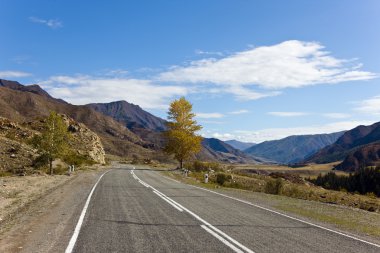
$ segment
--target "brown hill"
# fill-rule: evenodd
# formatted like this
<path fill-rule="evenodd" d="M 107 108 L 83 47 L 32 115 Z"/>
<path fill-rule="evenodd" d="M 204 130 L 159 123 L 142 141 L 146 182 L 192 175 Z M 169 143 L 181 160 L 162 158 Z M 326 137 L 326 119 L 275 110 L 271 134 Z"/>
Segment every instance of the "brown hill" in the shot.
<path fill-rule="evenodd" d="M 341 170 L 349 172 L 353 172 L 358 171 L 363 168 L 370 166 L 379 166 L 380 164 L 380 143 L 373 143 L 361 147 L 357 150 L 349 154 L 344 160 L 344 161 L 335 167 L 337 170 Z"/>
<path fill-rule="evenodd" d="M 306 162 L 327 163 L 342 160 L 348 155 L 356 151 L 360 147 L 380 140 L 380 122 L 379 122 L 369 126 L 359 126 L 351 130 L 347 131 L 334 143 L 322 149 L 312 156 L 306 160 Z"/>
<path fill-rule="evenodd" d="M 58 99 L 53 98 L 36 85 L 30 86 L 23 86 L 17 82 L 1 80 L 0 91 L 0 116 L 5 117 L 17 122 L 22 122 L 34 120 L 38 118 L 47 116 L 52 111 L 67 115 L 77 121 L 84 124 L 100 136 L 107 153 L 123 156 L 133 157 L 133 155 L 148 154 L 152 153 L 147 148 L 151 145 L 145 142 L 123 125 L 109 117 L 102 114 L 86 106 L 75 106 Z"/>

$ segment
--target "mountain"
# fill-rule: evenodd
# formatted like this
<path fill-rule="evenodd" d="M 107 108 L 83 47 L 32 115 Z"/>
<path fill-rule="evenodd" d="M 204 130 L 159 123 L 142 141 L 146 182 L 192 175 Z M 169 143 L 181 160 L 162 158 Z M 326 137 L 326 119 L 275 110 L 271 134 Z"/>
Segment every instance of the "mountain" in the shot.
<path fill-rule="evenodd" d="M 231 163 L 263 163 L 267 160 L 256 157 L 248 155 L 226 143 L 218 139 L 214 138 L 204 138 L 202 142 L 202 150 L 197 156 L 198 159 L 220 161 Z"/>
<path fill-rule="evenodd" d="M 306 160 L 306 162 L 325 163 L 343 160 L 342 162 L 335 167 L 336 169 L 351 172 L 358 171 L 363 168 L 369 166 L 375 166 L 380 165 L 380 121 L 369 126 L 364 126 L 362 125 L 346 132 L 334 143 L 322 149 Z"/>
<path fill-rule="evenodd" d="M 255 143 L 245 142 L 243 142 L 235 140 L 226 140 L 228 141 L 223 141 L 226 143 L 239 150 L 243 151 L 255 145 Z"/>
<path fill-rule="evenodd" d="M 98 103 L 88 104 L 87 106 L 101 113 L 111 117 L 117 121 L 122 123 L 130 129 L 141 128 L 147 129 L 155 131 L 162 131 L 166 130 L 166 121 L 149 113 L 141 108 L 140 106 L 129 103 L 125 101 L 115 101 L 117 102 L 105 103 Z"/>
<path fill-rule="evenodd" d="M 89 104 L 87 106 L 101 113 L 111 117 L 126 126 L 134 133 L 144 140 L 153 143 L 158 147 L 163 147 L 164 143 L 162 132 L 166 130 L 166 121 L 147 112 L 140 107 L 125 101 L 116 101 L 118 102 Z M 229 145 L 220 140 L 212 138 L 204 138 L 202 145 L 202 149 L 200 153 L 196 155 L 197 159 L 212 161 L 220 161 L 232 163 L 250 163 L 263 162 L 258 158 L 254 158 L 249 156 Z"/>
<path fill-rule="evenodd" d="M 339 132 L 335 133 L 327 134 L 305 135 L 291 136 L 278 140 L 270 141 L 266 141 L 244 150 L 245 153 L 262 157 L 273 160 L 279 163 L 286 164 L 297 163 L 310 156 L 322 148 L 333 143 L 341 136 L 342 136 L 343 132 Z"/>
<path fill-rule="evenodd" d="M 24 86 L 14 81 L 0 80 L 0 115 L 17 122 L 25 122 L 41 118 L 47 116 L 52 111 L 67 115 L 76 121 L 85 125 L 100 137 L 106 153 L 126 157 L 136 157 L 168 160 L 167 156 L 162 154 L 160 149 L 164 144 L 164 139 L 161 132 L 166 129 L 165 124 L 166 121 L 145 111 L 138 106 L 129 103 L 125 101 L 120 101 L 103 104 L 92 104 L 80 106 L 72 105 L 62 100 L 54 98 L 37 85 Z M 228 145 L 219 140 L 213 140 L 209 142 L 206 138 L 201 153 L 196 156 L 201 159 L 215 161 L 237 162 L 242 163 L 259 161 Z M 220 146 L 226 145 L 224 151 L 214 143 L 220 142 Z"/>
<path fill-rule="evenodd" d="M 59 113 L 67 115 L 76 121 L 85 125 L 100 137 L 105 149 L 106 153 L 128 157 L 135 155 L 139 156 L 152 154 L 152 150 L 148 149 L 153 145 L 144 141 L 138 136 L 132 132 L 122 124 L 109 117 L 102 114 L 86 106 L 80 106 L 72 105 L 62 100 L 53 98 L 37 85 L 25 86 L 13 81 L 0 80 L 0 116 L 2 116 L 16 122 L 25 122 L 48 116 L 51 110 Z"/>

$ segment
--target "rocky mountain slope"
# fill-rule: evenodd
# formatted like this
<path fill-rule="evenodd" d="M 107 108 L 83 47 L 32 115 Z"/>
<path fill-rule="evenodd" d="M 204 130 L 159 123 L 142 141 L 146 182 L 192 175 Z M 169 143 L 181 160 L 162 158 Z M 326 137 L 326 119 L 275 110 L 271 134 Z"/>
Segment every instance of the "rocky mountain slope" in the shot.
<path fill-rule="evenodd" d="M 226 143 L 230 145 L 236 149 L 243 151 L 257 144 L 249 142 L 243 142 L 235 140 L 226 140 L 228 141 L 223 141 Z"/>
<path fill-rule="evenodd" d="M 123 156 L 130 157 L 134 155 L 140 155 L 144 154 L 149 156 L 153 153 L 149 148 L 151 144 L 142 140 L 141 138 L 132 132 L 122 124 L 86 106 L 80 106 L 72 105 L 61 100 L 53 98 L 41 89 L 38 85 L 28 86 L 23 86 L 17 82 L 1 80 L 0 93 L 0 115 L 16 122 L 24 122 L 34 120 L 48 115 L 52 110 L 62 114 L 68 115 L 76 121 L 85 125 L 100 137 L 107 153 Z"/>
<path fill-rule="evenodd" d="M 245 153 L 271 159 L 279 163 L 285 164 L 296 163 L 302 160 L 316 152 L 322 148 L 330 144 L 335 142 L 341 135 L 342 137 L 343 132 L 337 132 L 339 133 L 325 134 L 307 135 L 291 136 L 278 140 L 270 141 L 266 141 L 249 148 L 244 151 Z"/>
<path fill-rule="evenodd" d="M 145 111 L 138 106 L 122 101 L 103 104 L 92 104 L 81 106 L 72 105 L 62 100 L 58 99 L 52 97 L 37 85 L 24 86 L 14 81 L 0 80 L 0 116 L 5 117 L 17 122 L 24 122 L 38 119 L 47 116 L 51 110 L 66 115 L 76 121 L 85 125 L 99 136 L 107 153 L 125 157 L 133 158 L 135 157 L 156 159 L 165 157 L 160 150 L 164 143 L 162 131 L 166 129 L 164 120 Z M 198 158 L 207 160 L 218 161 L 241 162 L 248 161 L 245 154 L 235 152 L 238 151 L 230 146 L 229 151 L 232 153 L 218 151 L 209 146 L 203 148 Z"/>
<path fill-rule="evenodd" d="M 17 123 L 5 118 L 0 117 L 0 172 L 8 171 L 15 173 L 25 172 L 32 167 L 35 160 L 39 155 L 36 149 L 30 146 L 29 141 L 34 135 L 38 135 L 42 129 L 44 119 L 26 122 L 22 124 Z M 89 160 L 102 164 L 105 164 L 105 153 L 100 139 L 97 135 L 82 124 L 75 121 L 65 115 L 61 115 L 66 123 L 68 130 L 72 133 L 69 146 L 76 152 Z"/>
<path fill-rule="evenodd" d="M 117 102 L 105 103 L 98 103 L 88 104 L 87 106 L 105 115 L 109 116 L 118 121 L 122 123 L 130 129 L 142 128 L 151 130 L 156 131 L 162 131 L 166 130 L 166 121 L 149 113 L 141 108 L 140 106 L 129 103 L 125 101 L 115 101 Z"/>

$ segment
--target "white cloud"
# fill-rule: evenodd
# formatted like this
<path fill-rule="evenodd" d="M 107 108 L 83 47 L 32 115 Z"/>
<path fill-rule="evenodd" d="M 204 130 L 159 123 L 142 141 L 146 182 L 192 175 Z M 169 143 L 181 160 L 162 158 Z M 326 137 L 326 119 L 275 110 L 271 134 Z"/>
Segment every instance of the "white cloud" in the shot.
<path fill-rule="evenodd" d="M 250 142 L 259 143 L 264 141 L 281 139 L 293 135 L 319 134 L 326 133 L 330 133 L 337 132 L 345 130 L 349 130 L 358 126 L 359 125 L 369 125 L 374 123 L 376 121 L 341 121 L 339 122 L 335 122 L 323 125 L 317 125 L 300 127 L 288 128 L 273 128 L 258 130 L 256 131 L 238 130 L 231 133 L 210 132 L 206 132 L 205 135 L 207 137 L 213 137 L 218 138 L 224 140 L 228 140 L 233 139 L 246 142 Z"/>
<path fill-rule="evenodd" d="M 282 117 L 293 117 L 304 116 L 309 115 L 309 113 L 301 112 L 268 112 L 269 115 L 277 116 Z"/>
<path fill-rule="evenodd" d="M 158 79 L 163 81 L 212 84 L 221 85 L 227 87 L 229 92 L 242 99 L 256 99 L 269 95 L 258 93 L 247 88 L 252 86 L 259 87 L 266 89 L 274 89 L 295 88 L 319 84 L 330 83 L 338 83 L 347 81 L 362 80 L 367 80 L 379 77 L 375 73 L 359 70 L 363 66 L 359 63 L 355 65 L 353 60 L 338 59 L 332 56 L 319 42 L 287 41 L 271 46 L 265 46 L 253 48 L 218 59 L 214 58 L 207 58 L 195 61 L 186 66 L 173 66 L 169 70 L 158 75 Z"/>
<path fill-rule="evenodd" d="M 46 81 L 40 83 L 52 96 L 61 98 L 73 104 L 84 104 L 97 102 L 99 103 L 103 103 L 120 100 L 124 100 L 141 106 L 146 109 L 166 109 L 171 99 L 178 96 L 185 96 L 189 91 L 189 89 L 179 86 L 169 86 L 157 85 L 148 80 L 117 78 L 110 78 L 106 77 L 100 78 L 84 75 L 79 76 L 52 76 Z"/>
<path fill-rule="evenodd" d="M 233 111 L 229 112 L 229 114 L 236 115 L 249 113 L 249 110 L 243 109 L 241 110 Z"/>
<path fill-rule="evenodd" d="M 39 18 L 37 17 L 29 17 L 29 20 L 32 22 L 36 23 L 43 24 L 53 29 L 55 29 L 63 27 L 63 25 L 61 21 L 57 19 L 47 19 L 49 20 Z"/>
<path fill-rule="evenodd" d="M 31 76 L 32 74 L 26 72 L 18 71 L 0 71 L 0 78 L 18 78 Z"/>
<path fill-rule="evenodd" d="M 206 119 L 215 118 L 213 119 L 218 118 L 223 118 L 224 116 L 223 114 L 219 113 L 196 113 L 196 117 L 199 118 Z"/>
<path fill-rule="evenodd" d="M 350 114 L 342 113 L 325 113 L 321 115 L 328 118 L 337 119 L 342 119 L 351 117 L 351 115 Z"/>
<path fill-rule="evenodd" d="M 362 101 L 357 104 L 359 104 L 354 110 L 360 113 L 378 116 L 380 115 L 380 95 L 367 99 Z"/>

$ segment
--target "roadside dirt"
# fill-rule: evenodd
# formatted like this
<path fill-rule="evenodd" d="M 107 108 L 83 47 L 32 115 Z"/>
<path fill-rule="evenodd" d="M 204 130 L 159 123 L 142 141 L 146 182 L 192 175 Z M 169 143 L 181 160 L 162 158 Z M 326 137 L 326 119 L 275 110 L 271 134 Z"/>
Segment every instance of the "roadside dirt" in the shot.
<path fill-rule="evenodd" d="M 108 168 L 103 166 L 101 169 L 81 171 L 71 176 L 40 176 L 10 177 L 0 178 L 0 224 L 0 252 L 64 252 L 85 201 L 92 187 L 100 174 Z"/>

